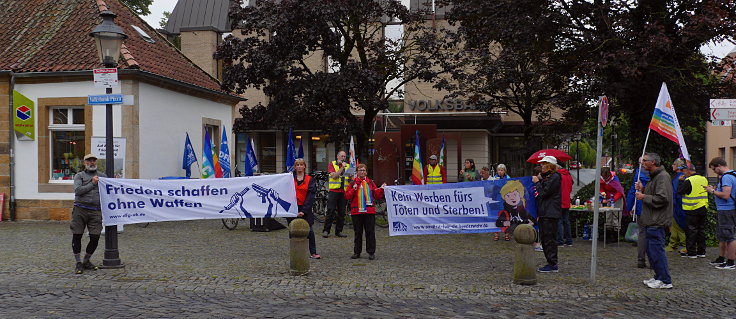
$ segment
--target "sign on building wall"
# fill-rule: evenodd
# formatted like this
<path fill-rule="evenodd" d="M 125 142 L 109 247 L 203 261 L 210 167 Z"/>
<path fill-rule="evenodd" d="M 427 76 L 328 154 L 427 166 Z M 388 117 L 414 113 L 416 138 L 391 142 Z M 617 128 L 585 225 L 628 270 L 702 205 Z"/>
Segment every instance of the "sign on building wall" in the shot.
<path fill-rule="evenodd" d="M 116 178 L 124 178 L 124 166 L 126 154 L 126 139 L 123 137 L 113 137 L 114 163 L 114 173 Z M 91 142 L 92 154 L 98 158 L 97 164 L 98 168 L 98 171 L 105 172 L 106 170 L 106 137 L 92 137 Z"/>
<path fill-rule="evenodd" d="M 14 90 L 13 93 L 13 103 L 14 113 L 13 121 L 14 129 L 19 140 L 35 140 L 35 117 L 34 119 L 35 109 L 34 102 L 20 93 Z"/>

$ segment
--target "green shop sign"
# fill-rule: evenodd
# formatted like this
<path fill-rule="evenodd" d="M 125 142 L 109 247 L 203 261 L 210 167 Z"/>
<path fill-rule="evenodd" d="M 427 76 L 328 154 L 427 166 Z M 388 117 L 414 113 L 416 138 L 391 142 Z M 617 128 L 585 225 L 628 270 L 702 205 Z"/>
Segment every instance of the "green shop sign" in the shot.
<path fill-rule="evenodd" d="M 19 140 L 35 140 L 35 121 L 34 117 L 35 109 L 33 101 L 18 92 L 14 90 L 13 95 L 14 118 L 13 119 L 14 129 Z"/>

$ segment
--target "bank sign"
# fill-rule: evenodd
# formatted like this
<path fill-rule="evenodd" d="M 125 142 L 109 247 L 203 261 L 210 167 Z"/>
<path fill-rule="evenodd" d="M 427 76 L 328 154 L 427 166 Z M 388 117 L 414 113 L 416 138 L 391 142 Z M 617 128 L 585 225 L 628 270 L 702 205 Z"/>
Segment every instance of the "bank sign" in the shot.
<path fill-rule="evenodd" d="M 14 112 L 13 123 L 14 129 L 19 140 L 35 140 L 35 120 L 34 116 L 35 110 L 34 102 L 20 93 L 14 90 L 13 93 L 13 104 Z"/>

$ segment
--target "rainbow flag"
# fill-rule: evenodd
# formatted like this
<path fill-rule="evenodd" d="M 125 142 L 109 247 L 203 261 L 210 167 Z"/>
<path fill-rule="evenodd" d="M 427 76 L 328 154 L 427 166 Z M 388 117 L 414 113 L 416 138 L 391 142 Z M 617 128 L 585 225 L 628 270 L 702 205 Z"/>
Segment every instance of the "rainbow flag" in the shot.
<path fill-rule="evenodd" d="M 667 89 L 666 83 L 663 82 L 649 127 L 651 129 L 668 139 L 678 144 L 683 158 L 690 161 L 690 156 L 688 152 L 676 114 L 674 107 Z"/>
<path fill-rule="evenodd" d="M 215 174 L 213 162 L 213 156 L 212 152 L 213 148 L 211 142 L 210 136 L 208 131 L 205 131 L 205 139 L 203 147 L 203 154 L 202 173 L 201 178 L 205 179 L 210 178 L 215 178 Z"/>
<path fill-rule="evenodd" d="M 359 212 L 366 212 L 368 206 L 373 205 L 371 190 L 366 180 L 363 180 L 361 186 L 359 187 L 358 194 L 359 207 L 358 208 Z"/>
<path fill-rule="evenodd" d="M 418 129 L 415 134 L 415 146 L 414 150 L 415 152 L 413 162 L 412 173 L 411 178 L 413 185 L 424 185 L 423 167 L 422 166 L 420 148 L 420 141 L 418 135 Z"/>
<path fill-rule="evenodd" d="M 438 164 L 440 167 L 445 167 L 445 139 L 443 134 L 442 138 L 442 142 L 440 151 L 439 155 L 439 159 Z M 447 176 L 446 177 L 447 172 L 446 168 L 443 173 L 443 180 L 446 180 Z"/>

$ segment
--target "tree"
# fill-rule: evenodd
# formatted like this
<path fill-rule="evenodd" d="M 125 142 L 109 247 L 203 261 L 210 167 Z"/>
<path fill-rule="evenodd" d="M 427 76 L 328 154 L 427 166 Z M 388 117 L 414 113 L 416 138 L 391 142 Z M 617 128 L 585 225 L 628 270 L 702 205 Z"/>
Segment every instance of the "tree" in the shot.
<path fill-rule="evenodd" d="M 524 121 L 524 137 L 529 140 L 534 132 L 544 132 L 540 128 L 559 128 L 550 124 L 562 120 L 553 116 L 554 111 L 584 105 L 579 84 L 574 84 L 572 76 L 573 64 L 562 47 L 561 26 L 555 23 L 557 13 L 551 7 L 541 6 L 538 0 L 501 0 L 497 1 L 475 0 L 452 1 L 449 21 L 459 25 L 457 44 L 465 46 L 454 59 L 459 63 L 453 67 L 453 82 L 443 82 L 438 85 L 450 90 L 456 95 L 464 95 L 487 111 L 507 111 L 519 115 Z M 568 126 L 566 131 L 571 132 L 572 128 Z M 554 133 L 554 129 L 546 133 Z"/>
<path fill-rule="evenodd" d="M 231 17 L 234 29 L 239 29 L 242 36 L 228 36 L 218 50 L 215 57 L 224 61 L 223 87 L 241 93 L 250 88 L 262 90 L 269 98 L 267 105 L 247 105 L 240 109 L 243 118 L 236 120 L 235 129 L 240 131 L 258 128 L 312 128 L 326 132 L 334 140 L 344 140 L 350 134 L 357 134 L 359 154 L 364 150 L 377 114 L 389 107 L 389 97 L 402 93 L 400 87 L 387 88 L 387 84 L 394 80 L 403 83 L 414 80 L 430 81 L 439 73 L 436 62 L 447 46 L 440 38 L 441 34 L 423 26 L 423 15 L 418 12 L 411 12 L 398 1 L 376 0 L 343 0 L 335 1 L 313 0 L 261 0 L 254 6 L 242 7 L 236 2 L 231 7 Z M 384 27 L 393 21 L 404 23 L 404 33 L 401 39 L 395 40 L 384 37 Z M 327 56 L 326 65 L 322 63 L 321 53 Z"/>
<path fill-rule="evenodd" d="M 152 4 L 153 0 L 121 0 L 122 3 L 127 6 L 138 15 L 145 16 L 150 14 L 149 6 Z"/>

